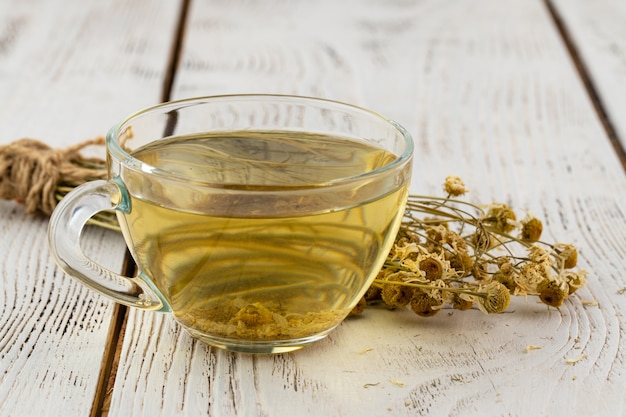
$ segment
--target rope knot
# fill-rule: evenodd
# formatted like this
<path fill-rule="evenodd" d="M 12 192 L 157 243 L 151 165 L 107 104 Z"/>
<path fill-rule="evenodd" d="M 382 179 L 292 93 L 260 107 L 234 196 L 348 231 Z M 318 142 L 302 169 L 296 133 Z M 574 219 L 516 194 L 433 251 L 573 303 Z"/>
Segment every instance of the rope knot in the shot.
<path fill-rule="evenodd" d="M 104 137 L 99 137 L 62 150 L 54 149 L 42 142 L 32 139 L 21 139 L 7 145 L 0 146 L 0 199 L 14 199 L 23 204 L 27 213 L 41 212 L 49 216 L 56 206 L 57 202 L 56 190 L 58 185 L 65 185 L 73 187 L 94 179 L 106 178 L 107 174 L 104 161 L 100 159 L 84 158 L 79 151 L 90 145 L 104 145 Z"/>

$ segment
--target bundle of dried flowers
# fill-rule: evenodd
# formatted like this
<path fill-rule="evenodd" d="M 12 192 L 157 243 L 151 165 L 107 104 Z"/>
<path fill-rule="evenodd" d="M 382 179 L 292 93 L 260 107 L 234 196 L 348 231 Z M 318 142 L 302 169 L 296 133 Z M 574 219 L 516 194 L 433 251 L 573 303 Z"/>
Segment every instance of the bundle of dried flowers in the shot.
<path fill-rule="evenodd" d="M 468 191 L 459 177 L 451 176 L 445 179 L 444 190 L 448 196 L 442 198 L 410 195 L 403 223 L 391 251 L 373 284 L 353 312 L 359 314 L 367 304 L 382 303 L 391 308 L 409 306 L 417 315 L 425 317 L 433 316 L 445 306 L 460 310 L 466 310 L 476 306 L 485 313 L 500 313 L 508 308 L 511 295 L 536 296 L 548 306 L 560 307 L 567 297 L 586 284 L 586 270 L 574 270 L 579 253 L 573 245 L 566 243 L 551 244 L 540 240 L 543 226 L 540 220 L 528 213 L 520 221 L 508 205 L 499 202 L 480 207 L 457 198 Z"/>

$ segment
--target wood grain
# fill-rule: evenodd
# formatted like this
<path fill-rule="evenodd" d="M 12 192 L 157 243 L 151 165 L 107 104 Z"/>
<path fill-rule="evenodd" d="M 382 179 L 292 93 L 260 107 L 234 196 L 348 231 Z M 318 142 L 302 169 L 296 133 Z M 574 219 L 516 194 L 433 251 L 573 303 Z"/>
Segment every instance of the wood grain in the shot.
<path fill-rule="evenodd" d="M 580 56 L 584 69 L 588 75 L 593 88 L 601 103 L 601 111 L 624 148 L 626 145 L 626 123 L 623 116 L 626 105 L 626 88 L 623 81 L 626 76 L 626 26 L 624 22 L 626 18 L 626 4 L 618 0 L 587 1 L 583 0 L 569 1 L 551 0 L 550 3 L 554 9 L 557 18 L 561 20 L 567 37 L 576 53 Z"/>
<path fill-rule="evenodd" d="M 178 3 L 166 1 L 19 1 L 0 0 L 0 104 L 1 144 L 25 137 L 36 138 L 56 147 L 65 147 L 104 133 L 124 115 L 159 100 L 177 16 Z M 47 219 L 27 215 L 16 202 L 0 201 L 0 416 L 88 416 L 92 407 L 104 353 L 112 341 L 108 339 L 114 304 L 95 294 L 65 275 L 54 264 L 47 248 Z M 84 250 L 108 268 L 120 270 L 124 255 L 124 242 L 118 234 L 89 229 L 84 236 Z M 104 149 L 92 151 L 104 158 Z"/>
<path fill-rule="evenodd" d="M 70 145 L 90 137 L 105 134 L 112 125 L 136 110 L 153 104 L 159 100 L 169 61 L 179 6 L 178 2 L 109 0 L 92 5 L 84 5 L 78 0 L 69 1 L 62 7 L 55 1 L 14 2 L 3 0 L 0 28 L 0 54 L 2 58 L 2 90 L 4 99 L 0 107 L 4 120 L 11 121 L 3 127 L 3 143 L 25 135 L 49 141 L 58 145 Z"/>
<path fill-rule="evenodd" d="M 624 295 L 617 292 L 626 286 L 623 261 L 626 232 L 624 217 L 626 182 L 623 171 L 544 2 L 519 0 L 437 1 L 254 2 L 217 0 L 192 3 L 172 97 L 249 92 L 308 94 L 348 101 L 371 108 L 402 122 L 415 137 L 417 149 L 413 191 L 439 194 L 443 177 L 453 174 L 464 176 L 474 202 L 502 201 L 530 210 L 545 221 L 545 240 L 573 241 L 580 249 L 580 266 L 590 271 L 588 286 L 557 311 L 529 299 L 516 299 L 507 313 L 488 317 L 477 311 L 445 311 L 430 319 L 421 319 L 405 311 L 368 310 L 363 318 L 346 321 L 326 339 L 303 351 L 275 356 L 250 356 L 230 354 L 203 346 L 182 333 L 170 317 L 131 312 L 109 415 L 201 415 L 406 416 L 423 415 L 476 416 L 625 415 L 625 396 Z"/>
<path fill-rule="evenodd" d="M 2 202 L 0 206 L 3 214 L 0 226 L 2 233 L 0 267 L 2 271 L 2 294 L 0 300 L 2 323 L 0 334 L 1 379 L 0 390 L 0 415 L 7 416 L 36 415 L 87 415 L 91 406 L 104 346 L 108 343 L 107 337 L 113 305 L 74 282 L 57 269 L 50 257 L 45 236 L 47 221 L 40 218 L 25 218 L 20 207 L 12 203 Z M 85 250 L 89 253 L 119 254 L 121 241 L 117 235 L 100 231 L 92 231 L 86 235 Z M 114 266 L 113 258 L 100 255 L 101 262 Z"/>

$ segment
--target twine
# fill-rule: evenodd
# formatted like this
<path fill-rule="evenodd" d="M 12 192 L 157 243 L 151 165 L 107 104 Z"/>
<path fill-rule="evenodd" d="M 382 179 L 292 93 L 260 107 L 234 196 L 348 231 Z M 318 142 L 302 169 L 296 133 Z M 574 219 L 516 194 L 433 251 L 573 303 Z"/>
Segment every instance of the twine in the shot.
<path fill-rule="evenodd" d="M 107 178 L 107 173 L 104 160 L 96 158 L 86 158 L 81 155 L 81 150 L 91 145 L 104 145 L 105 141 L 103 137 L 98 137 L 64 149 L 54 149 L 44 143 L 34 139 L 21 139 L 7 145 L 0 145 L 0 199 L 13 199 L 23 204 L 26 212 L 31 213 L 40 212 L 49 216 L 57 205 L 57 187 L 62 186 L 74 187 L 91 180 Z"/>

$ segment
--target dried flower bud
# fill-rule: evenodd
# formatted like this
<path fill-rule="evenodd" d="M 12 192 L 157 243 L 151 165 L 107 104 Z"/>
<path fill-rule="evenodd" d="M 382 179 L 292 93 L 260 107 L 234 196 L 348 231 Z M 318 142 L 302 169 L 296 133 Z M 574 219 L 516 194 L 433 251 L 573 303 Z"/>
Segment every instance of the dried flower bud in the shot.
<path fill-rule="evenodd" d="M 569 290 L 568 286 L 565 282 L 561 282 L 554 280 L 545 280 L 537 285 L 537 291 L 539 295 L 540 300 L 545 304 L 554 307 L 560 307 L 569 294 Z"/>
<path fill-rule="evenodd" d="M 510 291 L 514 291 L 517 287 L 517 273 L 511 262 L 511 259 L 508 257 L 500 257 L 497 262 L 499 270 L 493 275 L 493 279 L 503 284 Z"/>
<path fill-rule="evenodd" d="M 393 275 L 395 276 L 390 276 L 382 286 L 381 296 L 384 303 L 391 308 L 399 308 L 408 305 L 414 293 L 414 288 L 406 285 L 402 285 L 403 280 L 399 275 Z"/>
<path fill-rule="evenodd" d="M 382 268 L 378 273 L 376 277 L 377 280 L 379 280 L 383 281 L 388 279 L 388 277 L 396 273 L 397 272 L 392 269 L 386 268 Z"/>
<path fill-rule="evenodd" d="M 364 296 L 366 302 L 369 302 L 382 301 L 381 290 L 379 287 L 375 286 L 370 286 L 366 292 Z"/>
<path fill-rule="evenodd" d="M 442 300 L 436 298 L 420 290 L 416 290 L 411 300 L 410 305 L 411 308 L 414 313 L 422 317 L 430 317 L 438 313 L 442 304 Z"/>
<path fill-rule="evenodd" d="M 400 229 L 396 237 L 396 242 L 399 246 L 403 246 L 408 243 L 420 243 L 419 235 L 406 228 L 400 228 Z"/>
<path fill-rule="evenodd" d="M 493 280 L 499 282 L 505 286 L 509 291 L 513 291 L 517 288 L 517 283 L 514 275 L 508 275 L 501 273 L 503 272 L 498 272 L 494 274 L 493 275 Z"/>
<path fill-rule="evenodd" d="M 434 226 L 428 225 L 430 226 L 425 226 L 426 233 L 428 238 L 430 242 L 435 243 L 439 245 L 442 245 L 447 242 L 447 237 L 450 232 L 448 228 L 447 223 L 442 223 L 444 224 L 439 224 Z"/>
<path fill-rule="evenodd" d="M 394 244 L 390 252 L 390 258 L 400 260 L 409 259 L 416 260 L 419 254 L 419 247 L 417 243 L 413 242 L 404 241 Z"/>
<path fill-rule="evenodd" d="M 495 228 L 496 232 L 507 233 L 513 230 L 516 226 L 516 216 L 512 209 L 506 203 L 492 203 L 489 207 L 487 214 L 484 216 L 483 221 L 487 224 Z"/>
<path fill-rule="evenodd" d="M 503 256 L 497 259 L 497 264 L 499 269 L 501 273 L 505 275 L 509 275 L 513 274 L 515 270 L 512 264 L 511 260 L 512 259 L 507 256 Z"/>
<path fill-rule="evenodd" d="M 540 246 L 536 244 L 528 248 L 528 256 L 531 261 L 535 263 L 549 266 L 553 264 L 553 260 L 549 251 Z"/>
<path fill-rule="evenodd" d="M 543 229 L 543 225 L 541 221 L 535 217 L 529 216 L 521 221 L 522 226 L 521 233 L 521 239 L 525 241 L 531 242 L 535 242 L 539 240 L 541 236 Z"/>
<path fill-rule="evenodd" d="M 469 191 L 465 187 L 464 183 L 460 177 L 456 176 L 448 176 L 445 180 L 444 187 L 444 191 L 450 196 L 459 196 L 463 195 Z"/>
<path fill-rule="evenodd" d="M 570 295 L 582 287 L 588 282 L 585 276 L 587 272 L 583 270 L 573 272 L 575 271 L 566 271 L 563 276 L 563 278 L 567 284 L 569 288 L 569 293 Z"/>
<path fill-rule="evenodd" d="M 517 286 L 515 289 L 515 295 L 537 294 L 537 286 L 544 281 L 552 281 L 556 279 L 551 266 L 549 263 L 535 262 L 531 261 L 523 264 L 519 270 L 519 274 L 515 278 Z"/>
<path fill-rule="evenodd" d="M 467 275 L 472 269 L 474 263 L 472 257 L 468 253 L 464 251 L 465 252 L 447 252 L 445 257 L 449 260 L 451 268 L 452 268 L 463 275 Z"/>
<path fill-rule="evenodd" d="M 259 302 L 258 302 L 244 306 L 231 320 L 233 322 L 248 327 L 252 327 L 265 324 L 272 323 L 274 319 L 272 311 Z"/>
<path fill-rule="evenodd" d="M 367 302 L 365 297 L 361 297 L 361 298 L 349 314 L 349 315 L 353 316 L 355 315 L 359 315 L 363 313 L 367 305 Z"/>
<path fill-rule="evenodd" d="M 471 273 L 477 281 L 486 281 L 490 279 L 490 276 L 488 270 L 488 263 L 482 260 L 477 260 L 479 261 L 474 262 L 471 268 Z"/>
<path fill-rule="evenodd" d="M 508 289 L 501 282 L 493 281 L 484 288 L 486 296 L 486 298 L 479 298 L 479 308 L 483 311 L 488 314 L 500 313 L 506 310 L 510 303 L 510 294 Z"/>
<path fill-rule="evenodd" d="M 446 238 L 446 243 L 450 245 L 454 251 L 467 251 L 467 243 L 465 239 L 458 233 L 454 231 L 450 231 Z"/>
<path fill-rule="evenodd" d="M 443 275 L 444 271 L 444 266 L 442 263 L 442 261 L 435 256 L 427 256 L 420 260 L 419 265 L 419 269 L 424 272 L 426 279 L 430 281 L 435 281 L 441 279 Z"/>
<path fill-rule="evenodd" d="M 577 249 L 574 245 L 570 244 L 562 243 L 554 244 L 554 248 L 560 258 L 563 259 L 563 267 L 567 269 L 573 268 L 577 265 L 578 255 Z"/>
<path fill-rule="evenodd" d="M 463 298 L 461 295 L 457 294 L 453 294 L 452 299 L 452 307 L 455 309 L 463 311 L 470 309 L 473 307 L 474 302 L 471 300 Z"/>

